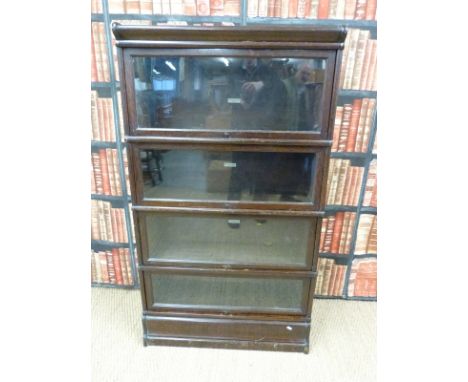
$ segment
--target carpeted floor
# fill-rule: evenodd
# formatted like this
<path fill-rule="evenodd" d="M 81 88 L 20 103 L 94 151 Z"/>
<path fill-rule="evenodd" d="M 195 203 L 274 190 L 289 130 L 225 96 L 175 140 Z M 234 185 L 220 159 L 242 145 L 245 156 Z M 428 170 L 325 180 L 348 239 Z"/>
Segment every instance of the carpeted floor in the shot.
<path fill-rule="evenodd" d="M 142 340 L 140 292 L 106 288 L 93 288 L 91 293 L 92 303 L 92 382 L 120 381 L 139 382 L 155 381 L 162 382 L 197 381 L 204 382 L 254 382 L 258 381 L 281 382 L 311 381 L 316 382 L 364 382 L 376 380 L 376 303 L 332 300 L 315 300 L 313 309 L 310 353 L 306 355 L 302 353 L 294 353 L 241 350 L 209 349 L 170 347 L 144 347 Z"/>

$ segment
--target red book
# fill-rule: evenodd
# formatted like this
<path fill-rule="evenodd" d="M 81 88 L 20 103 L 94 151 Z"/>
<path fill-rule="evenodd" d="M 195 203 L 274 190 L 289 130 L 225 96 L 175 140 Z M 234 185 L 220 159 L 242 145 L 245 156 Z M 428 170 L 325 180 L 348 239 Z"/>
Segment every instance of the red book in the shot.
<path fill-rule="evenodd" d="M 276 0 L 268 0 L 268 11 L 267 16 L 270 17 L 274 17 L 275 1 Z"/>
<path fill-rule="evenodd" d="M 318 19 L 326 19 L 328 18 L 329 10 L 329 1 L 331 0 L 320 0 L 318 10 Z"/>
<path fill-rule="evenodd" d="M 362 104 L 362 99 L 359 98 L 354 100 L 353 102 L 349 128 L 346 147 L 345 151 L 349 152 L 353 152 L 356 142 L 356 138 L 358 130 L 358 127 L 360 119 L 360 115 Z"/>
<path fill-rule="evenodd" d="M 107 265 L 108 272 L 109 278 L 109 283 L 114 284 L 116 283 L 115 272 L 115 270 L 113 262 L 112 252 L 110 251 L 106 251 Z"/>
<path fill-rule="evenodd" d="M 345 266 L 343 265 L 337 265 L 337 272 L 334 285 L 333 291 L 332 291 L 331 295 L 336 296 L 340 296 L 342 295 L 342 291 L 340 291 L 340 287 L 342 283 L 344 276 L 344 270 Z"/>
<path fill-rule="evenodd" d="M 215 16 L 224 16 L 224 1 L 222 0 L 211 0 L 210 3 L 210 15 Z"/>
<path fill-rule="evenodd" d="M 357 206 L 359 201 L 360 194 L 362 181 L 363 177 L 364 168 L 358 166 L 357 175 L 358 173 L 356 186 L 354 190 L 354 196 L 352 205 L 355 206 Z"/>
<path fill-rule="evenodd" d="M 125 255 L 126 265 L 128 273 L 127 272 L 128 282 L 129 284 L 133 284 L 133 279 L 131 269 L 131 260 L 130 256 L 129 251 L 128 249 L 121 249 L 123 250 Z"/>
<path fill-rule="evenodd" d="M 333 295 L 334 286 L 336 281 L 337 271 L 338 269 L 336 264 L 333 264 L 331 269 L 331 273 L 330 278 L 328 285 L 327 295 Z"/>
<path fill-rule="evenodd" d="M 356 6 L 356 0 L 346 0 L 345 7 L 345 19 L 353 19 L 355 14 Z"/>
<path fill-rule="evenodd" d="M 370 206 L 375 207 L 377 207 L 377 182 L 376 182 L 373 189 L 370 204 Z"/>
<path fill-rule="evenodd" d="M 291 18 L 295 18 L 297 17 L 298 5 L 298 0 L 289 0 L 289 4 L 288 17 Z"/>
<path fill-rule="evenodd" d="M 369 42 L 371 46 L 371 56 L 370 60 L 369 69 L 365 86 L 362 90 L 374 90 L 373 85 L 375 81 L 376 65 L 377 41 L 375 40 L 369 40 Z"/>
<path fill-rule="evenodd" d="M 377 0 L 367 0 L 367 4 L 365 14 L 365 19 L 368 20 L 375 20 L 376 16 Z"/>
<path fill-rule="evenodd" d="M 113 248 L 112 251 L 112 256 L 115 272 L 115 276 L 116 282 L 119 286 L 123 284 L 123 279 L 121 266 L 119 253 L 117 248 Z"/>
<path fill-rule="evenodd" d="M 348 229 L 346 235 L 346 240 L 344 250 L 343 252 L 346 254 L 350 254 L 351 248 L 350 250 L 352 236 L 353 236 L 354 225 L 356 220 L 356 213 L 350 213 L 350 219 Z"/>
<path fill-rule="evenodd" d="M 280 18 L 281 16 L 281 11 L 282 1 L 288 1 L 286 0 L 275 0 L 274 5 L 274 17 Z"/>
<path fill-rule="evenodd" d="M 126 285 L 130 284 L 129 283 L 128 278 L 128 272 L 126 264 L 125 253 L 124 254 L 125 249 L 121 248 L 117 248 L 118 257 L 119 257 L 122 275 L 123 284 Z"/>
<path fill-rule="evenodd" d="M 100 149 L 99 152 L 100 166 L 102 179 L 103 189 L 103 193 L 106 195 L 111 195 L 110 181 L 108 172 L 107 171 L 108 167 L 105 149 Z"/>
<path fill-rule="evenodd" d="M 324 245 L 326 230 L 328 222 L 328 217 L 327 219 L 326 217 L 322 219 L 321 227 L 321 231 L 319 247 L 319 252 L 324 252 Z"/>
<path fill-rule="evenodd" d="M 106 136 L 105 135 L 105 129 L 104 124 L 105 126 L 104 109 L 104 102 L 102 98 L 97 98 L 96 101 L 98 121 L 98 125 L 99 139 L 101 141 L 105 141 Z"/>
<path fill-rule="evenodd" d="M 344 254 L 345 252 L 345 246 L 349 227 L 350 219 L 351 212 L 345 212 L 344 215 L 343 225 L 340 237 L 339 247 L 337 253 Z"/>
<path fill-rule="evenodd" d="M 344 212 L 340 212 L 336 213 L 335 223 L 332 236 L 331 249 L 331 253 L 339 253 L 339 248 L 341 233 L 343 226 L 344 216 Z"/>
<path fill-rule="evenodd" d="M 196 0 L 197 10 L 197 15 L 200 16 L 209 16 L 210 14 L 210 5 L 209 0 Z"/>
<path fill-rule="evenodd" d="M 112 235 L 114 239 L 115 243 L 119 241 L 118 232 L 118 226 L 116 209 L 112 208 L 110 208 L 111 222 Z"/>
<path fill-rule="evenodd" d="M 93 172 L 94 172 L 96 188 L 96 192 L 97 194 L 101 194 L 103 193 L 103 189 L 102 176 L 100 164 L 99 154 L 95 152 L 91 153 L 92 158 Z"/>
<path fill-rule="evenodd" d="M 107 257 L 106 252 L 102 251 L 99 252 L 99 259 L 101 274 L 101 279 L 103 283 L 109 283 L 109 275 L 107 265 Z"/>

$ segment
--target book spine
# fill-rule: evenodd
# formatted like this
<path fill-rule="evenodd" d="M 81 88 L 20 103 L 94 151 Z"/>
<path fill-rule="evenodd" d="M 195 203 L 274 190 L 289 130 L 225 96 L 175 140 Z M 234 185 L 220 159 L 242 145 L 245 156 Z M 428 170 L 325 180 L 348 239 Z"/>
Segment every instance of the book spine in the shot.
<path fill-rule="evenodd" d="M 103 77 L 103 81 L 108 82 L 110 82 L 110 76 L 108 58 L 106 46 L 105 28 L 104 23 L 97 23 L 99 32 L 100 52 L 102 69 Z"/>
<path fill-rule="evenodd" d="M 373 188 L 372 193 L 372 194 L 370 202 L 370 206 L 373 207 L 377 207 L 377 180 L 376 178 L 376 182 Z"/>
<path fill-rule="evenodd" d="M 322 258 L 319 258 L 318 261 L 318 270 L 317 279 L 315 287 L 315 294 L 320 294 L 322 285 L 323 283 L 323 276 L 325 268 L 326 263 L 326 259 Z"/>
<path fill-rule="evenodd" d="M 111 210 L 111 206 L 109 202 L 105 202 L 107 203 L 103 203 L 104 211 L 105 222 L 106 230 L 107 240 L 113 242 L 115 241 L 114 234 L 112 227 Z"/>
<path fill-rule="evenodd" d="M 352 108 L 352 104 L 345 104 L 343 107 L 343 114 L 342 119 L 339 139 L 338 143 L 338 147 L 337 151 L 339 152 L 343 152 L 346 150 L 347 146 L 347 142 L 349 133 L 349 129 L 351 121 Z"/>
<path fill-rule="evenodd" d="M 110 179 L 109 176 L 108 171 L 108 167 L 105 149 L 100 149 L 99 152 L 100 166 L 102 179 L 103 187 L 103 193 L 106 195 L 111 195 Z"/>
<path fill-rule="evenodd" d="M 258 16 L 259 0 L 249 0 L 248 3 L 248 17 L 256 17 Z M 284 1 L 283 3 L 285 3 Z"/>
<path fill-rule="evenodd" d="M 336 152 L 338 150 L 338 146 L 342 121 L 343 115 L 343 107 L 339 105 L 336 109 L 334 125 L 333 136 L 333 141 L 331 149 L 332 152 Z"/>
<path fill-rule="evenodd" d="M 365 54 L 369 43 L 370 31 L 366 30 L 361 30 L 360 33 L 356 51 L 355 66 L 351 82 L 351 88 L 356 90 L 360 90 L 360 84 L 362 77 Z"/>
<path fill-rule="evenodd" d="M 116 191 L 116 195 L 118 196 L 122 196 L 122 187 L 119 170 L 118 163 L 118 156 L 117 151 L 115 148 L 112 152 L 114 168 L 113 170 L 114 172 L 114 176 Z"/>
<path fill-rule="evenodd" d="M 183 1 L 184 11 L 184 15 L 191 16 L 196 16 L 197 14 L 197 9 L 196 0 L 185 0 Z"/>
<path fill-rule="evenodd" d="M 96 194 L 97 193 L 95 177 L 93 164 L 92 163 L 92 158 L 90 163 L 91 167 L 91 175 L 90 173 L 91 179 L 91 192 L 92 194 Z"/>
<path fill-rule="evenodd" d="M 333 204 L 336 193 L 337 186 L 338 182 L 339 173 L 343 159 L 333 159 L 329 162 L 332 162 L 333 164 L 332 170 L 334 171 L 329 174 L 331 180 L 330 181 L 330 185 L 328 189 L 328 193 L 327 204 L 331 205 Z"/>
<path fill-rule="evenodd" d="M 161 0 L 153 0 L 152 3 L 152 13 L 155 15 L 161 15 L 162 13 L 162 5 Z"/>
<path fill-rule="evenodd" d="M 112 257 L 114 266 L 115 274 L 116 284 L 121 285 L 123 284 L 123 279 L 120 258 L 117 248 L 113 248 L 112 251 Z"/>
<path fill-rule="evenodd" d="M 361 150 L 362 142 L 365 126 L 367 116 L 367 112 L 369 103 L 369 99 L 367 98 L 363 98 L 362 100 L 362 104 L 359 119 L 355 145 L 352 151 L 356 152 L 360 152 Z"/>
<path fill-rule="evenodd" d="M 329 0 L 329 6 L 327 19 L 336 19 L 337 7 L 337 1 L 339 0 Z"/>
<path fill-rule="evenodd" d="M 343 160 L 340 170 L 338 180 L 335 198 L 333 202 L 334 205 L 340 205 L 342 204 L 345 188 L 344 188 L 349 171 L 350 167 L 350 161 L 348 160 Z"/>
<path fill-rule="evenodd" d="M 357 206 L 359 201 L 360 193 L 363 177 L 364 172 L 364 168 L 360 167 L 358 167 L 357 174 L 358 174 L 357 179 L 357 183 L 354 192 L 354 196 L 352 204 L 353 206 Z"/>
<path fill-rule="evenodd" d="M 91 81 L 94 82 L 98 81 L 98 72 L 96 62 L 95 44 L 94 40 L 93 33 L 91 33 Z"/>
<path fill-rule="evenodd" d="M 356 6 L 357 0 L 346 0 L 345 7 L 344 18 L 348 20 L 350 20 L 354 19 L 355 12 L 356 10 Z"/>
<path fill-rule="evenodd" d="M 335 224 L 332 236 L 331 249 L 331 253 L 335 253 L 335 254 L 339 253 L 339 247 L 340 239 L 344 221 L 344 213 L 342 212 L 338 212 L 337 214 L 336 212 Z"/>
<path fill-rule="evenodd" d="M 319 252 L 324 252 L 324 247 L 326 231 L 328 222 L 328 218 L 326 217 L 322 219 L 321 230 L 319 248 Z"/>
<path fill-rule="evenodd" d="M 91 25 L 92 29 L 92 39 L 94 47 L 94 56 L 96 68 L 96 71 L 97 81 L 102 82 L 104 81 L 104 76 L 102 68 L 102 59 L 100 45 L 101 47 L 100 40 L 98 23 L 93 22 Z"/>
<path fill-rule="evenodd" d="M 111 225 L 111 230 L 113 239 L 114 242 L 118 242 L 118 227 L 117 216 L 118 212 L 117 210 L 113 208 L 109 208 L 110 217 Z"/>
<path fill-rule="evenodd" d="M 274 3 L 274 17 L 280 18 L 281 17 L 281 13 L 282 3 L 284 1 L 288 1 L 286 0 L 275 0 Z"/>
<path fill-rule="evenodd" d="M 356 3 L 356 7 L 354 17 L 355 20 L 364 20 L 365 18 L 366 10 L 366 6 L 367 0 L 357 0 Z"/>
<path fill-rule="evenodd" d="M 365 254 L 366 252 L 368 239 L 371 225 L 372 221 L 372 215 L 362 214 L 359 219 L 358 231 L 357 236 L 356 244 L 354 254 Z"/>
<path fill-rule="evenodd" d="M 106 252 L 102 251 L 100 251 L 98 252 L 99 256 L 99 260 L 101 273 L 101 279 L 103 283 L 109 283 L 109 275 L 107 265 L 107 257 Z"/>
<path fill-rule="evenodd" d="M 140 1 L 138 0 L 125 0 L 124 2 L 125 10 L 127 14 L 140 14 Z"/>
<path fill-rule="evenodd" d="M 329 283 L 327 291 L 327 295 L 333 295 L 333 292 L 336 280 L 337 272 L 338 269 L 337 266 L 338 265 L 332 264 L 330 278 Z"/>
<path fill-rule="evenodd" d="M 224 15 L 227 16 L 239 16 L 240 14 L 240 0 L 224 0 Z"/>
<path fill-rule="evenodd" d="M 269 0 L 259 0 L 259 8 L 258 13 L 259 17 L 267 17 L 268 15 L 268 6 Z"/>
<path fill-rule="evenodd" d="M 125 227 L 126 227 L 126 221 L 123 208 L 120 210 L 122 223 L 121 225 L 122 229 L 122 233 L 123 241 L 124 243 L 128 243 L 128 238 Z"/>
<path fill-rule="evenodd" d="M 328 18 L 329 6 L 330 0 L 320 0 L 318 7 L 318 19 L 326 19 Z"/>
<path fill-rule="evenodd" d="M 350 217 L 351 213 L 349 212 L 344 212 L 343 224 L 339 240 L 338 252 L 336 253 L 344 254 L 345 252 L 345 247 L 348 230 L 349 229 Z"/>
<path fill-rule="evenodd" d="M 267 16 L 270 17 L 274 17 L 274 10 L 275 0 L 268 0 L 268 11 Z"/>
<path fill-rule="evenodd" d="M 289 0 L 288 15 L 289 18 L 295 18 L 297 17 L 298 7 L 298 0 Z"/>
<path fill-rule="evenodd" d="M 326 263 L 325 267 L 323 280 L 323 284 L 321 288 L 321 295 L 326 296 L 328 295 L 328 291 L 331 274 L 333 265 L 334 265 L 334 260 L 330 259 L 326 259 Z"/>
<path fill-rule="evenodd" d="M 337 19 L 341 20 L 345 19 L 345 8 L 346 0 L 338 0 L 337 4 L 336 17 Z"/>
<path fill-rule="evenodd" d="M 112 14 L 123 14 L 125 13 L 124 0 L 109 0 L 108 3 L 109 9 L 109 13 Z M 102 0 L 98 0 L 99 2 Z"/>
<path fill-rule="evenodd" d="M 184 9 L 184 7 L 183 0 L 170 0 L 171 15 L 183 15 Z M 212 3 L 216 3 L 216 6 L 221 8 L 219 9 L 217 8 L 218 13 L 216 15 L 222 16 L 223 14 L 223 4 L 224 4 L 223 0 L 212 0 Z M 212 12 L 211 15 L 215 15 Z"/>
<path fill-rule="evenodd" d="M 210 14 L 210 5 L 209 0 L 196 0 L 197 8 L 197 15 L 200 16 L 209 16 Z"/>
<path fill-rule="evenodd" d="M 350 45 L 351 34 L 350 30 L 349 30 L 346 37 L 343 51 L 341 67 L 341 73 L 339 77 L 339 88 L 342 89 L 344 88 L 344 83 L 345 79 L 347 76 L 348 58 L 348 54 Z"/>
<path fill-rule="evenodd" d="M 140 0 L 140 14 L 152 14 L 153 12 L 153 1 L 151 0 Z"/>
<path fill-rule="evenodd" d="M 349 200 L 349 196 L 351 188 L 351 184 L 353 179 L 353 175 L 354 167 L 348 166 L 350 167 L 347 167 L 344 184 L 343 186 L 342 197 L 339 201 L 340 206 L 341 205 L 346 205 L 347 201 Z"/>
<path fill-rule="evenodd" d="M 345 73 L 344 86 L 345 89 L 351 89 L 352 81 L 355 65 L 355 60 L 357 49 L 358 42 L 360 34 L 360 29 L 350 29 L 349 32 L 350 34 L 349 47 L 347 59 L 347 65 Z"/>
<path fill-rule="evenodd" d="M 125 256 L 124 249 L 122 248 L 116 248 L 116 251 L 118 255 L 120 262 L 122 278 L 123 285 L 129 285 L 128 278 L 128 271 L 127 269 Z"/>
<path fill-rule="evenodd" d="M 316 19 L 318 18 L 319 0 L 311 0 L 311 2 L 310 13 L 308 17 L 312 19 Z"/>
<path fill-rule="evenodd" d="M 115 127 L 114 120 L 114 116 L 112 100 L 111 98 L 107 98 L 106 100 L 106 104 L 108 112 L 108 117 L 109 135 L 109 139 L 111 142 L 115 142 L 116 140 Z"/>
<path fill-rule="evenodd" d="M 97 283 L 101 283 L 102 281 L 101 270 L 100 263 L 99 254 L 94 251 L 92 251 L 91 254 L 92 260 L 92 264 L 94 264 L 94 267 L 96 275 L 94 280 L 93 281 Z"/>
<path fill-rule="evenodd" d="M 368 75 L 367 76 L 365 85 L 363 90 L 374 90 L 374 86 L 376 69 L 376 65 L 377 41 L 375 40 L 370 40 L 371 48 L 371 55 L 370 59 Z"/>
<path fill-rule="evenodd" d="M 344 252 L 346 254 L 350 254 L 351 250 L 351 242 L 354 230 L 354 226 L 356 217 L 356 213 L 350 213 L 350 219 L 347 233 L 346 234 L 346 239 L 345 243 Z"/>
<path fill-rule="evenodd" d="M 307 0 L 298 0 L 297 17 L 302 19 L 305 18 L 307 5 Z M 309 2 L 310 4 L 310 0 L 309 0 Z"/>
<path fill-rule="evenodd" d="M 133 284 L 133 277 L 131 271 L 131 261 L 130 254 L 128 249 L 124 249 L 125 258 L 126 262 L 127 271 L 128 271 L 127 275 L 128 281 L 129 284 Z"/>
<path fill-rule="evenodd" d="M 92 135 L 92 139 L 98 141 L 100 140 L 99 127 L 98 117 L 97 106 L 97 92 L 92 90 L 91 95 L 91 117 Z"/>
<path fill-rule="evenodd" d="M 367 4 L 365 14 L 365 19 L 368 20 L 375 20 L 376 18 L 376 12 L 377 4 L 377 0 L 367 0 Z"/>
<path fill-rule="evenodd" d="M 366 115 L 361 146 L 361 152 L 365 153 L 368 149 L 368 147 L 372 125 L 373 114 L 375 109 L 376 100 L 374 99 L 369 99 L 368 107 Z"/>
<path fill-rule="evenodd" d="M 324 253 L 330 253 L 331 251 L 331 244 L 333 235 L 335 220 L 335 216 L 329 216 L 328 219 L 327 223 L 326 232 L 324 240 Z"/>
<path fill-rule="evenodd" d="M 107 240 L 106 230 L 106 226 L 103 209 L 102 205 L 103 201 L 96 201 L 96 212 L 95 212 L 98 219 L 99 229 L 99 235 L 97 239 L 98 240 Z"/>
<path fill-rule="evenodd" d="M 91 157 L 94 171 L 96 187 L 96 193 L 99 194 L 103 194 L 103 189 L 102 174 L 100 165 L 100 161 L 99 154 L 94 152 L 92 154 L 91 152 Z"/>
<path fill-rule="evenodd" d="M 355 99 L 353 102 L 350 120 L 349 129 L 345 151 L 349 152 L 353 152 L 356 142 L 357 135 L 361 109 L 362 105 L 362 99 Z"/>
<path fill-rule="evenodd" d="M 114 165 L 113 161 L 112 150 L 110 149 L 105 149 L 106 156 L 107 162 L 107 170 L 109 177 L 110 191 L 110 195 L 116 195 L 116 186 L 114 176 Z"/>
<path fill-rule="evenodd" d="M 116 284 L 115 270 L 113 261 L 112 252 L 110 251 L 106 251 L 107 265 L 108 272 L 109 278 L 109 283 L 114 284 Z"/>
<path fill-rule="evenodd" d="M 97 201 L 95 200 L 91 200 L 91 236 L 92 240 L 99 240 L 100 238 L 99 220 L 98 215 L 98 208 Z"/>

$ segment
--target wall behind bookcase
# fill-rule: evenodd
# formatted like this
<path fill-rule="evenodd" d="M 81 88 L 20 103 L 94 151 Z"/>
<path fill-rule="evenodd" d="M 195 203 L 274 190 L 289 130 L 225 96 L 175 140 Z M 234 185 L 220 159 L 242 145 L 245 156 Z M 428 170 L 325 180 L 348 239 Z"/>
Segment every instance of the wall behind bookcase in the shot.
<path fill-rule="evenodd" d="M 109 192 L 92 193 L 92 200 L 100 202 L 100 213 L 96 214 L 93 224 L 105 231 L 114 229 L 128 238 L 124 244 L 114 241 L 92 240 L 92 273 L 94 286 L 137 287 L 136 259 L 126 163 L 125 145 L 122 141 L 123 132 L 116 53 L 110 27 L 112 21 L 135 25 L 224 25 L 229 26 L 258 24 L 279 25 L 344 25 L 349 29 L 343 56 L 342 72 L 329 174 L 328 200 L 322 229 L 316 293 L 319 298 L 335 298 L 365 300 L 376 300 L 377 226 L 376 140 L 377 118 L 377 95 L 375 82 L 377 25 L 375 18 L 376 0 L 153 0 L 93 0 L 91 17 L 93 33 L 92 47 L 94 60 L 92 60 L 93 77 L 91 87 L 95 98 L 109 100 L 93 106 L 98 117 L 94 124 L 114 131 L 109 142 L 109 133 L 93 130 L 92 151 L 115 149 L 117 154 L 113 169 L 121 178 L 119 195 L 109 195 Z M 125 219 L 120 229 L 107 220 L 110 207 L 120 210 Z M 123 245 L 127 253 L 127 265 L 117 252 Z M 109 204 L 102 208 L 102 202 Z"/>

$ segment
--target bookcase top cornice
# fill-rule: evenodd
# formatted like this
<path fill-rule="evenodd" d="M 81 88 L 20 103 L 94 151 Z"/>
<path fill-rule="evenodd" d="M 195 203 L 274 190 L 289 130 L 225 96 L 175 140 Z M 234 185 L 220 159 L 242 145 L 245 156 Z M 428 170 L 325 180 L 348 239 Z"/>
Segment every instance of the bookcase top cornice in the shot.
<path fill-rule="evenodd" d="M 122 25 L 113 21 L 112 26 L 113 33 L 117 41 L 146 41 L 150 42 L 165 41 L 208 41 L 245 42 L 249 41 L 260 42 L 303 43 L 317 43 L 340 44 L 344 43 L 347 31 L 344 26 L 277 26 L 267 25 L 240 26 L 232 27 L 226 26 L 204 27 L 182 26 L 148 26 L 134 25 L 136 26 Z"/>

